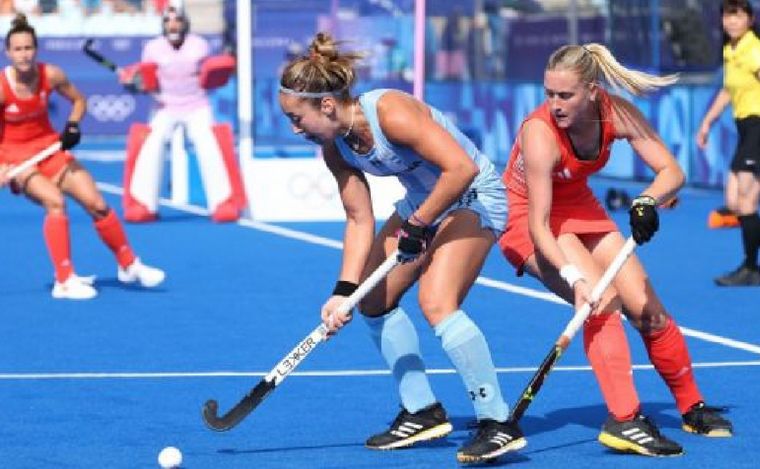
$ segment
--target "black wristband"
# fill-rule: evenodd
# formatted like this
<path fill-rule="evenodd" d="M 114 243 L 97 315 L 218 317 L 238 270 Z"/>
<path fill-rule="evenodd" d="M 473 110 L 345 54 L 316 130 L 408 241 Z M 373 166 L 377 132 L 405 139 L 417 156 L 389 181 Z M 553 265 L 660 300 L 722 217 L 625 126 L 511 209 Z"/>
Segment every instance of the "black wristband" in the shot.
<path fill-rule="evenodd" d="M 343 296 L 347 297 L 354 293 L 358 288 L 358 284 L 348 281 L 338 280 L 335 286 L 333 291 L 333 295 Z"/>

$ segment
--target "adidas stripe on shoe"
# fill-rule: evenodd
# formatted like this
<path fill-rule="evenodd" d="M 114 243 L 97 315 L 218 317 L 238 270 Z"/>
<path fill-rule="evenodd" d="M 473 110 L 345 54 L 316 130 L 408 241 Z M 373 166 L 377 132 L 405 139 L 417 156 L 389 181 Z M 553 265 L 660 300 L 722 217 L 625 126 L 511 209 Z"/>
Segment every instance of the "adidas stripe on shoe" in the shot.
<path fill-rule="evenodd" d="M 407 447 L 419 442 L 428 441 L 444 437 L 450 433 L 453 429 L 444 409 L 440 403 L 435 403 L 414 413 L 409 412 L 403 408 L 392 423 L 389 429 L 384 432 L 374 435 L 367 440 L 365 444 L 367 448 L 379 450 L 388 450 Z"/>
<path fill-rule="evenodd" d="M 611 416 L 606 421 L 598 438 L 599 442 L 606 447 L 623 452 L 634 453 L 649 456 L 677 456 L 683 454 L 683 449 L 679 444 L 663 436 L 652 422 L 645 416 L 638 414 L 631 421 L 618 422 Z"/>
<path fill-rule="evenodd" d="M 527 442 L 516 422 L 500 422 L 490 419 L 478 420 L 478 429 L 473 438 L 462 446 L 457 453 L 457 461 L 464 464 L 472 464 L 493 461 L 500 456 L 510 451 L 516 451 L 526 446 Z"/>

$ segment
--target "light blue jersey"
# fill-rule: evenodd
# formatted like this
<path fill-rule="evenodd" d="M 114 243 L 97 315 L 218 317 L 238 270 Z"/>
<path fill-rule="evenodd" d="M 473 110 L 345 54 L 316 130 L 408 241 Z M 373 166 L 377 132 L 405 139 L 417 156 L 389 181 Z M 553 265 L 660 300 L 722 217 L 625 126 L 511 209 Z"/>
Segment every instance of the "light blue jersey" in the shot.
<path fill-rule="evenodd" d="M 377 111 L 377 100 L 390 89 L 377 89 L 361 95 L 358 102 L 369 124 L 374 143 L 373 147 L 367 154 L 359 154 L 353 151 L 343 138 L 336 138 L 335 143 L 342 157 L 350 166 L 376 176 L 396 176 L 407 192 L 404 198 L 396 202 L 395 207 L 397 212 L 402 219 L 408 219 L 430 194 L 440 175 L 441 171 L 437 166 L 425 160 L 408 147 L 396 145 L 388 141 L 380 127 Z M 479 214 L 481 226 L 493 230 L 497 237 L 505 230 L 507 205 L 504 185 L 490 160 L 478 150 L 471 140 L 467 137 L 442 113 L 432 106 L 428 106 L 434 120 L 448 132 L 474 161 L 479 169 L 479 173 L 465 193 L 432 224 L 437 225 L 451 212 L 458 209 L 469 209 Z"/>

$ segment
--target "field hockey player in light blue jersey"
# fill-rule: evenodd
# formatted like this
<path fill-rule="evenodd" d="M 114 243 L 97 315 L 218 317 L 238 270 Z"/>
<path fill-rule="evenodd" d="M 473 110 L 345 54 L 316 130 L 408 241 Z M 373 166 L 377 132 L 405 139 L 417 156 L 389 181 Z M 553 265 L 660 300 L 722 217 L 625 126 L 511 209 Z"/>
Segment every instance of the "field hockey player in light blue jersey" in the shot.
<path fill-rule="evenodd" d="M 507 422 L 508 408 L 502 396 L 490 352 L 483 333 L 460 307 L 493 244 L 504 229 L 507 210 L 504 187 L 492 164 L 441 112 L 398 90 L 377 89 L 354 98 L 350 92 L 356 76 L 354 66 L 362 54 L 342 51 L 328 34 L 318 33 L 305 55 L 290 62 L 282 73 L 279 101 L 283 111 L 291 121 L 294 132 L 321 146 L 325 162 L 336 179 L 347 216 L 342 266 L 336 287 L 322 309 L 322 319 L 333 334 L 352 319 L 336 310 L 362 280 L 398 248 L 400 265 L 358 305 L 374 341 L 397 380 L 402 409 L 388 430 L 368 438 L 366 446 L 372 449 L 394 449 L 446 436 L 453 429 L 444 409 L 433 394 L 425 372 L 415 328 L 398 302 L 415 281 L 419 281 L 419 306 L 462 379 L 477 413 L 478 431 L 456 452 L 460 463 L 488 462 L 507 452 L 521 448 L 527 444 L 518 426 Z M 395 205 L 395 211 L 376 236 L 370 191 L 365 175 L 396 176 L 407 192 Z"/>

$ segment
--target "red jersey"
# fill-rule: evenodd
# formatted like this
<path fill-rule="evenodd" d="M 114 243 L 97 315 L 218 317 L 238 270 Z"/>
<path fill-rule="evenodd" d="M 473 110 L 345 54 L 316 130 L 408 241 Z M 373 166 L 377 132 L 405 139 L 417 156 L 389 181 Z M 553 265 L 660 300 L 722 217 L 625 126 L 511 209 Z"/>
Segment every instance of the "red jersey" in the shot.
<path fill-rule="evenodd" d="M 552 131 L 560 150 L 560 160 L 552 170 L 552 203 L 549 218 L 550 229 L 555 236 L 565 233 L 585 234 L 596 233 L 607 233 L 618 229 L 593 194 L 587 183 L 588 176 L 598 171 L 607 163 L 615 136 L 611 97 L 600 89 L 600 99 L 601 143 L 599 153 L 595 160 L 581 160 L 576 157 L 572 144 L 565 131 L 557 126 L 546 102 L 527 117 L 526 121 L 532 119 L 539 119 L 545 122 Z M 520 275 L 525 262 L 535 251 L 528 225 L 528 191 L 522 152 L 518 139 L 513 146 L 503 180 L 506 186 L 509 209 L 506 231 L 498 241 L 501 250 Z"/>
<path fill-rule="evenodd" d="M 590 192 L 587 183 L 588 176 L 600 170 L 608 162 L 611 146 L 615 137 L 615 131 L 612 116 L 612 108 L 610 96 L 605 91 L 600 90 L 601 105 L 600 110 L 601 132 L 601 143 L 598 156 L 593 160 L 582 160 L 577 158 L 570 139 L 564 129 L 559 128 L 551 113 L 547 101 L 527 117 L 523 123 L 532 119 L 539 119 L 546 123 L 552 131 L 558 144 L 560 152 L 560 160 L 552 170 L 552 204 L 561 204 L 572 203 L 585 192 Z M 503 175 L 503 181 L 510 192 L 519 197 L 527 198 L 527 188 L 523 156 L 518 138 L 512 148 L 506 171 Z"/>
<path fill-rule="evenodd" d="M 48 101 L 51 90 L 45 71 L 45 64 L 38 63 L 38 88 L 31 97 L 24 99 L 19 98 L 15 93 L 12 84 L 12 67 L 6 67 L 0 75 L 0 83 L 4 100 L 1 120 L 2 130 L 0 134 L 0 161 L 14 164 L 23 161 L 49 146 L 59 138 L 49 119 L 48 112 Z"/>

